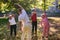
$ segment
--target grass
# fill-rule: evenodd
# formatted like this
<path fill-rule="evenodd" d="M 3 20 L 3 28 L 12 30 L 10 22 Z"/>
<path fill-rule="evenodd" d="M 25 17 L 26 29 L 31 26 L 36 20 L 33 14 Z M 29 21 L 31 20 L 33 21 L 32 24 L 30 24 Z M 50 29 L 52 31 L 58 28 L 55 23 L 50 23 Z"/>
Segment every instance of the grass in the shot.
<path fill-rule="evenodd" d="M 60 35 L 59 37 L 60 33 L 60 26 L 59 28 L 60 24 L 60 18 L 49 18 L 49 22 L 51 27 L 50 26 L 50 31 L 49 40 L 60 40 Z M 11 39 L 9 34 L 9 30 L 6 24 L 7 24 L 8 20 L 7 18 L 0 18 L 0 40 L 10 40 Z M 38 27 L 38 31 L 37 29 L 38 33 L 38 39 L 40 40 L 41 39 L 41 35 L 42 33 L 41 28 Z M 17 40 L 20 40 L 21 33 L 19 31 L 19 29 L 17 34 L 18 36 Z M 12 39 L 13 40 L 15 40 L 13 36 Z M 39 18 L 38 21 L 40 21 Z M 57 21 L 57 19 L 58 19 L 58 20 Z M 39 24 L 38 23 L 38 25 L 39 25 Z"/>

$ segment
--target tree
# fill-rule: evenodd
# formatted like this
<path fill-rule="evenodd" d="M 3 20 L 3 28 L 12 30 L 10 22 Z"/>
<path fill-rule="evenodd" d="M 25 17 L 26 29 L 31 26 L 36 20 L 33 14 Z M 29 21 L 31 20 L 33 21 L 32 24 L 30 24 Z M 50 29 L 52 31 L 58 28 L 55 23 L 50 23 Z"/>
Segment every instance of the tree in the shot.
<path fill-rule="evenodd" d="M 6 11 L 6 10 L 9 10 L 10 11 L 12 9 L 16 8 L 14 7 L 14 3 L 19 3 L 26 11 L 29 11 L 30 9 L 33 8 L 35 5 L 37 8 L 41 8 L 43 10 L 44 9 L 44 3 L 43 0 L 0 0 L 0 11 L 2 11 L 3 10 Z M 49 6 L 52 6 L 52 2 L 54 2 L 54 0 L 46 0 L 46 9 L 48 9 Z M 2 6 L 2 2 L 5 6 Z M 2 7 L 3 9 L 1 9 Z M 6 6 L 8 6 L 6 7 Z"/>
<path fill-rule="evenodd" d="M 0 3 L 1 5 L 0 5 L 0 8 L 1 10 L 0 11 L 4 10 L 4 11 L 6 11 L 5 9 L 8 9 L 10 11 L 11 9 L 14 8 L 14 3 L 19 3 L 25 10 L 30 10 L 30 8 L 32 8 L 34 5 L 36 5 L 37 2 L 37 0 L 29 0 L 29 1 L 28 0 L 0 0 Z M 4 6 L 5 4 L 6 6 Z M 2 7 L 3 9 L 1 9 Z M 3 7 L 2 4 L 3 4 Z M 33 5 L 33 6 L 32 5 Z M 7 7 L 6 7 L 7 6 Z"/>

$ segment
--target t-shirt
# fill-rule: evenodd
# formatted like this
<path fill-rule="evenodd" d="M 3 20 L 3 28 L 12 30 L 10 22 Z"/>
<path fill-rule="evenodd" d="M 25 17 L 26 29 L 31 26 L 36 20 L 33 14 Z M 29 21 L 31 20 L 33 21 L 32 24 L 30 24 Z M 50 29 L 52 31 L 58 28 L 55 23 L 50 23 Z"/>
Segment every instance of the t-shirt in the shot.
<path fill-rule="evenodd" d="M 15 25 L 16 23 L 15 18 L 13 16 L 11 20 L 10 18 L 9 21 L 10 25 Z"/>

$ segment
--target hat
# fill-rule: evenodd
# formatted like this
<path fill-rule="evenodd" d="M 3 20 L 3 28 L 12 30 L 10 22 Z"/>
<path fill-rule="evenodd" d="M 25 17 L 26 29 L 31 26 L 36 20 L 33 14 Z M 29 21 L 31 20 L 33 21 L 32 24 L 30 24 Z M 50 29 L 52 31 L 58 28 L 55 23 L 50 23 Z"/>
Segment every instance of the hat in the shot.
<path fill-rule="evenodd" d="M 7 16 L 10 17 L 12 17 L 12 15 Z"/>

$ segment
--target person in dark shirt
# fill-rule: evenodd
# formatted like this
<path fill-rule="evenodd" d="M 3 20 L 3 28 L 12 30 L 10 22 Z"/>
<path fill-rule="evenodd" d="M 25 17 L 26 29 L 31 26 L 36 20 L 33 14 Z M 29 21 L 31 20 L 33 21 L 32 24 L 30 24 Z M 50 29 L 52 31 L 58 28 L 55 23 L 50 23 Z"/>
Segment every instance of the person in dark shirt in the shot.
<path fill-rule="evenodd" d="M 34 33 L 36 37 L 37 35 L 37 20 L 36 9 L 34 9 L 31 16 L 32 24 L 32 39 L 34 35 Z"/>

